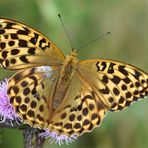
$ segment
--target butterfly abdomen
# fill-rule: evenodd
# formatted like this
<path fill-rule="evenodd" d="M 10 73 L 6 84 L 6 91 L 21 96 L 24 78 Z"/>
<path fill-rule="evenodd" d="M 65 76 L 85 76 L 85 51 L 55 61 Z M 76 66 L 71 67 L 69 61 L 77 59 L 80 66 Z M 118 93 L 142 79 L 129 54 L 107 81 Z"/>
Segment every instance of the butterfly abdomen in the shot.
<path fill-rule="evenodd" d="M 75 53 L 75 57 L 73 51 L 71 54 L 67 56 L 65 60 L 61 69 L 60 75 L 58 80 L 55 86 L 54 92 L 52 98 L 53 102 L 52 105 L 53 103 L 53 108 L 57 108 L 65 97 L 66 93 L 67 92 L 69 87 L 69 83 L 70 83 L 72 78 L 75 71 L 76 65 L 77 65 L 77 61 L 76 55 Z"/>

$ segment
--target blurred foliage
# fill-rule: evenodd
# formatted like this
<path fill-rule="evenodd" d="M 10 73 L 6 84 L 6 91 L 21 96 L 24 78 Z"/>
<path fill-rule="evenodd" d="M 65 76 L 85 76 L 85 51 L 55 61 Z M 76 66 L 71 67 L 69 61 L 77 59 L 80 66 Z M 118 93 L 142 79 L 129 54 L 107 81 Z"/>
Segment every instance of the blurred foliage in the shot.
<path fill-rule="evenodd" d="M 21 0 L 0 0 L 0 16 L 2 17 L 14 19 L 25 23 L 39 30 L 57 44 L 65 54 L 69 53 L 71 49 L 64 31 L 57 15 L 59 12 L 63 17 L 64 22 L 75 48 L 77 48 L 91 40 L 108 31 L 111 31 L 111 34 L 80 50 L 79 55 L 79 59 L 107 58 L 127 62 L 147 71 L 148 71 L 148 29 L 147 30 L 148 22 L 148 1 L 146 0 L 93 0 Z M 148 107 L 145 105 L 148 104 L 147 100 L 143 100 L 133 105 L 129 108 L 121 112 L 115 113 L 108 113 L 107 117 L 105 118 L 101 127 L 94 130 L 90 133 L 87 133 L 81 136 L 74 142 L 68 146 L 63 145 L 62 147 L 80 148 L 84 147 L 95 148 L 148 148 L 148 116 L 147 118 Z M 9 129 L 0 129 L 0 147 L 5 148 L 19 148 L 23 147 L 22 135 L 20 131 Z M 13 74 L 0 69 L 0 79 L 2 79 Z M 58 148 L 59 146 L 55 144 L 49 144 L 47 139 L 47 141 L 44 148 L 52 147 L 53 148 Z"/>

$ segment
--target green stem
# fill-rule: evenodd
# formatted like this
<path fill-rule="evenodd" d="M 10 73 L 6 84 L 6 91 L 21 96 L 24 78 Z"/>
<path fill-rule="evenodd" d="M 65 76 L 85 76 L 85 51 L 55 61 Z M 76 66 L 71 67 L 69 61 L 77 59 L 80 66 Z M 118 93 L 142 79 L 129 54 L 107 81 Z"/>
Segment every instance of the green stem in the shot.
<path fill-rule="evenodd" d="M 38 135 L 39 131 L 38 130 L 34 130 L 30 128 L 25 128 L 23 132 L 24 142 L 24 148 L 43 148 L 44 143 L 44 139 L 39 137 Z"/>

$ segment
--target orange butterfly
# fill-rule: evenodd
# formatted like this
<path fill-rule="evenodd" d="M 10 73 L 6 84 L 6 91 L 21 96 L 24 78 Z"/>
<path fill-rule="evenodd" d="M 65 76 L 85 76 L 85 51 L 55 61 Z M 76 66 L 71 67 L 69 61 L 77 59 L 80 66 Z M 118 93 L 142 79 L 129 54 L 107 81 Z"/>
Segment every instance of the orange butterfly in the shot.
<path fill-rule="evenodd" d="M 20 116 L 24 124 L 29 124 L 31 127 L 43 129 L 48 129 L 50 133 L 54 133 L 54 136 L 60 137 L 65 136 L 68 138 L 74 138 L 99 126 L 107 111 L 116 111 L 121 110 L 129 106 L 133 102 L 148 95 L 148 73 L 145 72 L 131 65 L 125 63 L 112 60 L 100 59 L 78 61 L 77 56 L 77 50 L 73 49 L 71 53 L 65 57 L 60 49 L 56 47 L 56 45 L 40 33 L 32 28 L 13 20 L 0 18 L 0 62 L 2 67 L 8 70 L 13 70 L 17 72 L 9 79 L 7 93 L 11 103 L 15 109 L 16 113 Z"/>

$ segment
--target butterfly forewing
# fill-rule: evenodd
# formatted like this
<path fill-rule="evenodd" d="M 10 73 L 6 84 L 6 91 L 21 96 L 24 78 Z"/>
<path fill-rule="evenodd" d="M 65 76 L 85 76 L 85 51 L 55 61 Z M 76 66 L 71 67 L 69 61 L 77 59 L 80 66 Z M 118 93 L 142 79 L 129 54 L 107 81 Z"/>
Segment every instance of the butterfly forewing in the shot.
<path fill-rule="evenodd" d="M 64 56 L 60 49 L 57 48 L 52 42 L 37 31 L 34 30 L 34 29 L 23 24 L 12 20 L 4 19 L 1 18 L 0 21 L 0 62 L 3 67 L 10 70 L 15 70 L 42 65 L 61 65 L 65 57 Z"/>
<path fill-rule="evenodd" d="M 87 81 L 90 85 L 95 91 L 99 97 L 102 103 L 110 110 L 114 111 L 121 110 L 126 107 L 130 105 L 132 102 L 144 97 L 148 95 L 148 74 L 137 68 L 128 64 L 123 63 L 111 60 L 87 60 L 89 61 L 84 61 L 80 62 L 80 68 L 79 73 L 85 78 L 87 78 Z"/>

